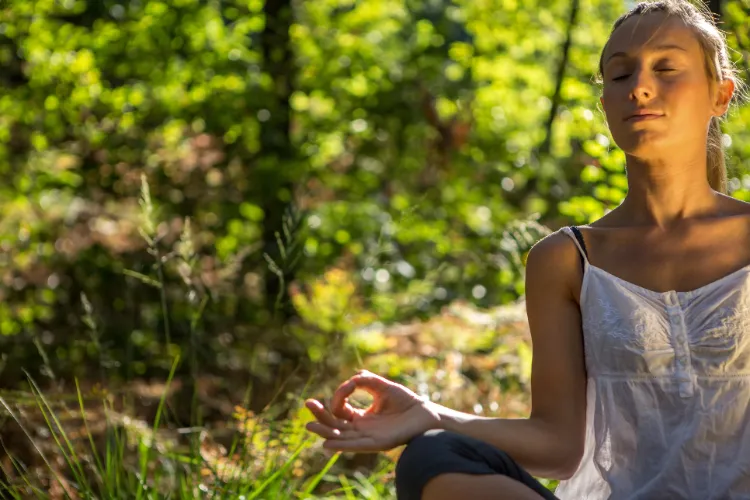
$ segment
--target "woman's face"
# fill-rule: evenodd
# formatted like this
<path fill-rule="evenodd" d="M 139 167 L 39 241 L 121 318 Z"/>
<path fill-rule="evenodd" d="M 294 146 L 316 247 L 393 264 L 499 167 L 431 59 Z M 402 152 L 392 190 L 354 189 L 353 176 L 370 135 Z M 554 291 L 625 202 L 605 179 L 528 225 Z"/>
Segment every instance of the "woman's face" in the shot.
<path fill-rule="evenodd" d="M 729 101 L 726 95 L 712 95 L 716 88 L 733 87 L 732 82 L 711 89 L 705 67 L 703 51 L 693 32 L 679 18 L 669 17 L 662 13 L 652 13 L 645 15 L 632 17 L 614 31 L 602 57 L 603 89 L 601 100 L 613 138 L 619 147 L 627 154 L 644 159 L 658 157 L 670 157 L 671 153 L 684 152 L 705 146 L 711 116 L 723 114 Z M 639 113 L 651 113 L 650 116 L 632 117 Z"/>

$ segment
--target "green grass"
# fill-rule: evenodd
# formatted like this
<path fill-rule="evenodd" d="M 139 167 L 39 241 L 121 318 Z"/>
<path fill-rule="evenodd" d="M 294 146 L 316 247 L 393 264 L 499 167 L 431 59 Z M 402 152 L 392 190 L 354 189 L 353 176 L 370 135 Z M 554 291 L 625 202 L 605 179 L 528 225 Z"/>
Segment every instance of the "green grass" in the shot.
<path fill-rule="evenodd" d="M 293 408 L 288 419 L 277 421 L 273 418 L 279 411 L 269 410 L 268 417 L 255 415 L 239 407 L 231 418 L 235 435 L 229 448 L 216 444 L 207 430 L 192 434 L 185 444 L 179 442 L 179 430 L 168 424 L 167 390 L 178 363 L 177 359 L 151 425 L 135 421 L 115 411 L 108 397 L 98 401 L 106 421 L 96 423 L 100 430 L 94 431 L 84 395 L 76 383 L 76 408 L 69 408 L 48 398 L 31 379 L 31 391 L 24 402 L 0 399 L 2 410 L 21 430 L 39 457 L 39 463 L 33 466 L 14 457 L 12 450 L 4 449 L 11 467 L 0 470 L 0 498 L 23 499 L 79 498 L 92 499 L 189 499 L 202 498 L 255 500 L 260 499 L 366 498 L 373 499 L 395 498 L 395 494 L 390 479 L 394 465 L 387 459 L 369 473 L 347 470 L 340 462 L 341 453 L 324 453 L 318 445 L 318 439 L 306 430 L 307 412 L 303 407 Z M 30 415 L 29 399 L 34 401 L 35 423 L 25 420 L 20 413 Z M 47 438 L 42 440 L 32 428 L 41 423 L 46 429 Z"/>

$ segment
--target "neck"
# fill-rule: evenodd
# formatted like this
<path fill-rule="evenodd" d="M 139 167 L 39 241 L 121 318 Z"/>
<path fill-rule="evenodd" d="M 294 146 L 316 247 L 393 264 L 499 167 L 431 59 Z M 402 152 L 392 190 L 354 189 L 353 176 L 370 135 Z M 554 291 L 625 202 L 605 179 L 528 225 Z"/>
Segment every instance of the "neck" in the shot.
<path fill-rule="evenodd" d="M 637 225 L 646 225 L 655 226 L 662 230 L 666 230 L 684 220 L 708 215 L 717 212 L 719 198 L 707 180 L 705 156 L 702 162 L 668 161 L 663 160 L 647 161 L 628 156 L 627 161 L 629 191 L 620 208 L 628 214 L 631 221 Z"/>

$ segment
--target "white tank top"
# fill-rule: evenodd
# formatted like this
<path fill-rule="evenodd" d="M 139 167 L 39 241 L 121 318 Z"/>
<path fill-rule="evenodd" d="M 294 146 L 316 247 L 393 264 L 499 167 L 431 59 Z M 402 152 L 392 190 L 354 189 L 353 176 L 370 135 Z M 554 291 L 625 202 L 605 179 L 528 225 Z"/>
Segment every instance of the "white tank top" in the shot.
<path fill-rule="evenodd" d="M 560 483 L 555 493 L 561 499 L 579 500 L 692 499 L 750 499 L 750 264 L 691 292 L 656 292 L 623 280 L 589 263 L 585 251 L 569 226 L 560 230 L 571 237 L 583 256 L 584 270 L 580 299 L 587 380 L 586 443 L 584 457 L 573 477 Z"/>

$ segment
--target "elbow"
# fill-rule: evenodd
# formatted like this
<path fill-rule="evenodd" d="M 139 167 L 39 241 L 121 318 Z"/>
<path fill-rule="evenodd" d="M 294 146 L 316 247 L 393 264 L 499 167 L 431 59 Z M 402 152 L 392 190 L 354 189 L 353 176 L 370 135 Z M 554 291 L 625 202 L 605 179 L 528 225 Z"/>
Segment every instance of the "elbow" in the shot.
<path fill-rule="evenodd" d="M 579 462 L 578 464 L 572 465 L 560 469 L 549 479 L 554 479 L 562 481 L 572 478 L 575 473 L 578 469 Z"/>
<path fill-rule="evenodd" d="M 549 479 L 564 480 L 570 479 L 579 469 L 586 449 L 585 436 L 585 427 L 581 425 L 563 425 L 553 420 L 552 422 L 538 419 L 541 442 L 544 452 L 539 457 L 544 457 L 542 470 L 538 475 Z"/>
<path fill-rule="evenodd" d="M 569 446 L 560 454 L 560 458 L 557 462 L 558 466 L 550 479 L 567 480 L 571 478 L 579 469 L 583 456 L 584 448 L 582 444 L 581 445 Z"/>

